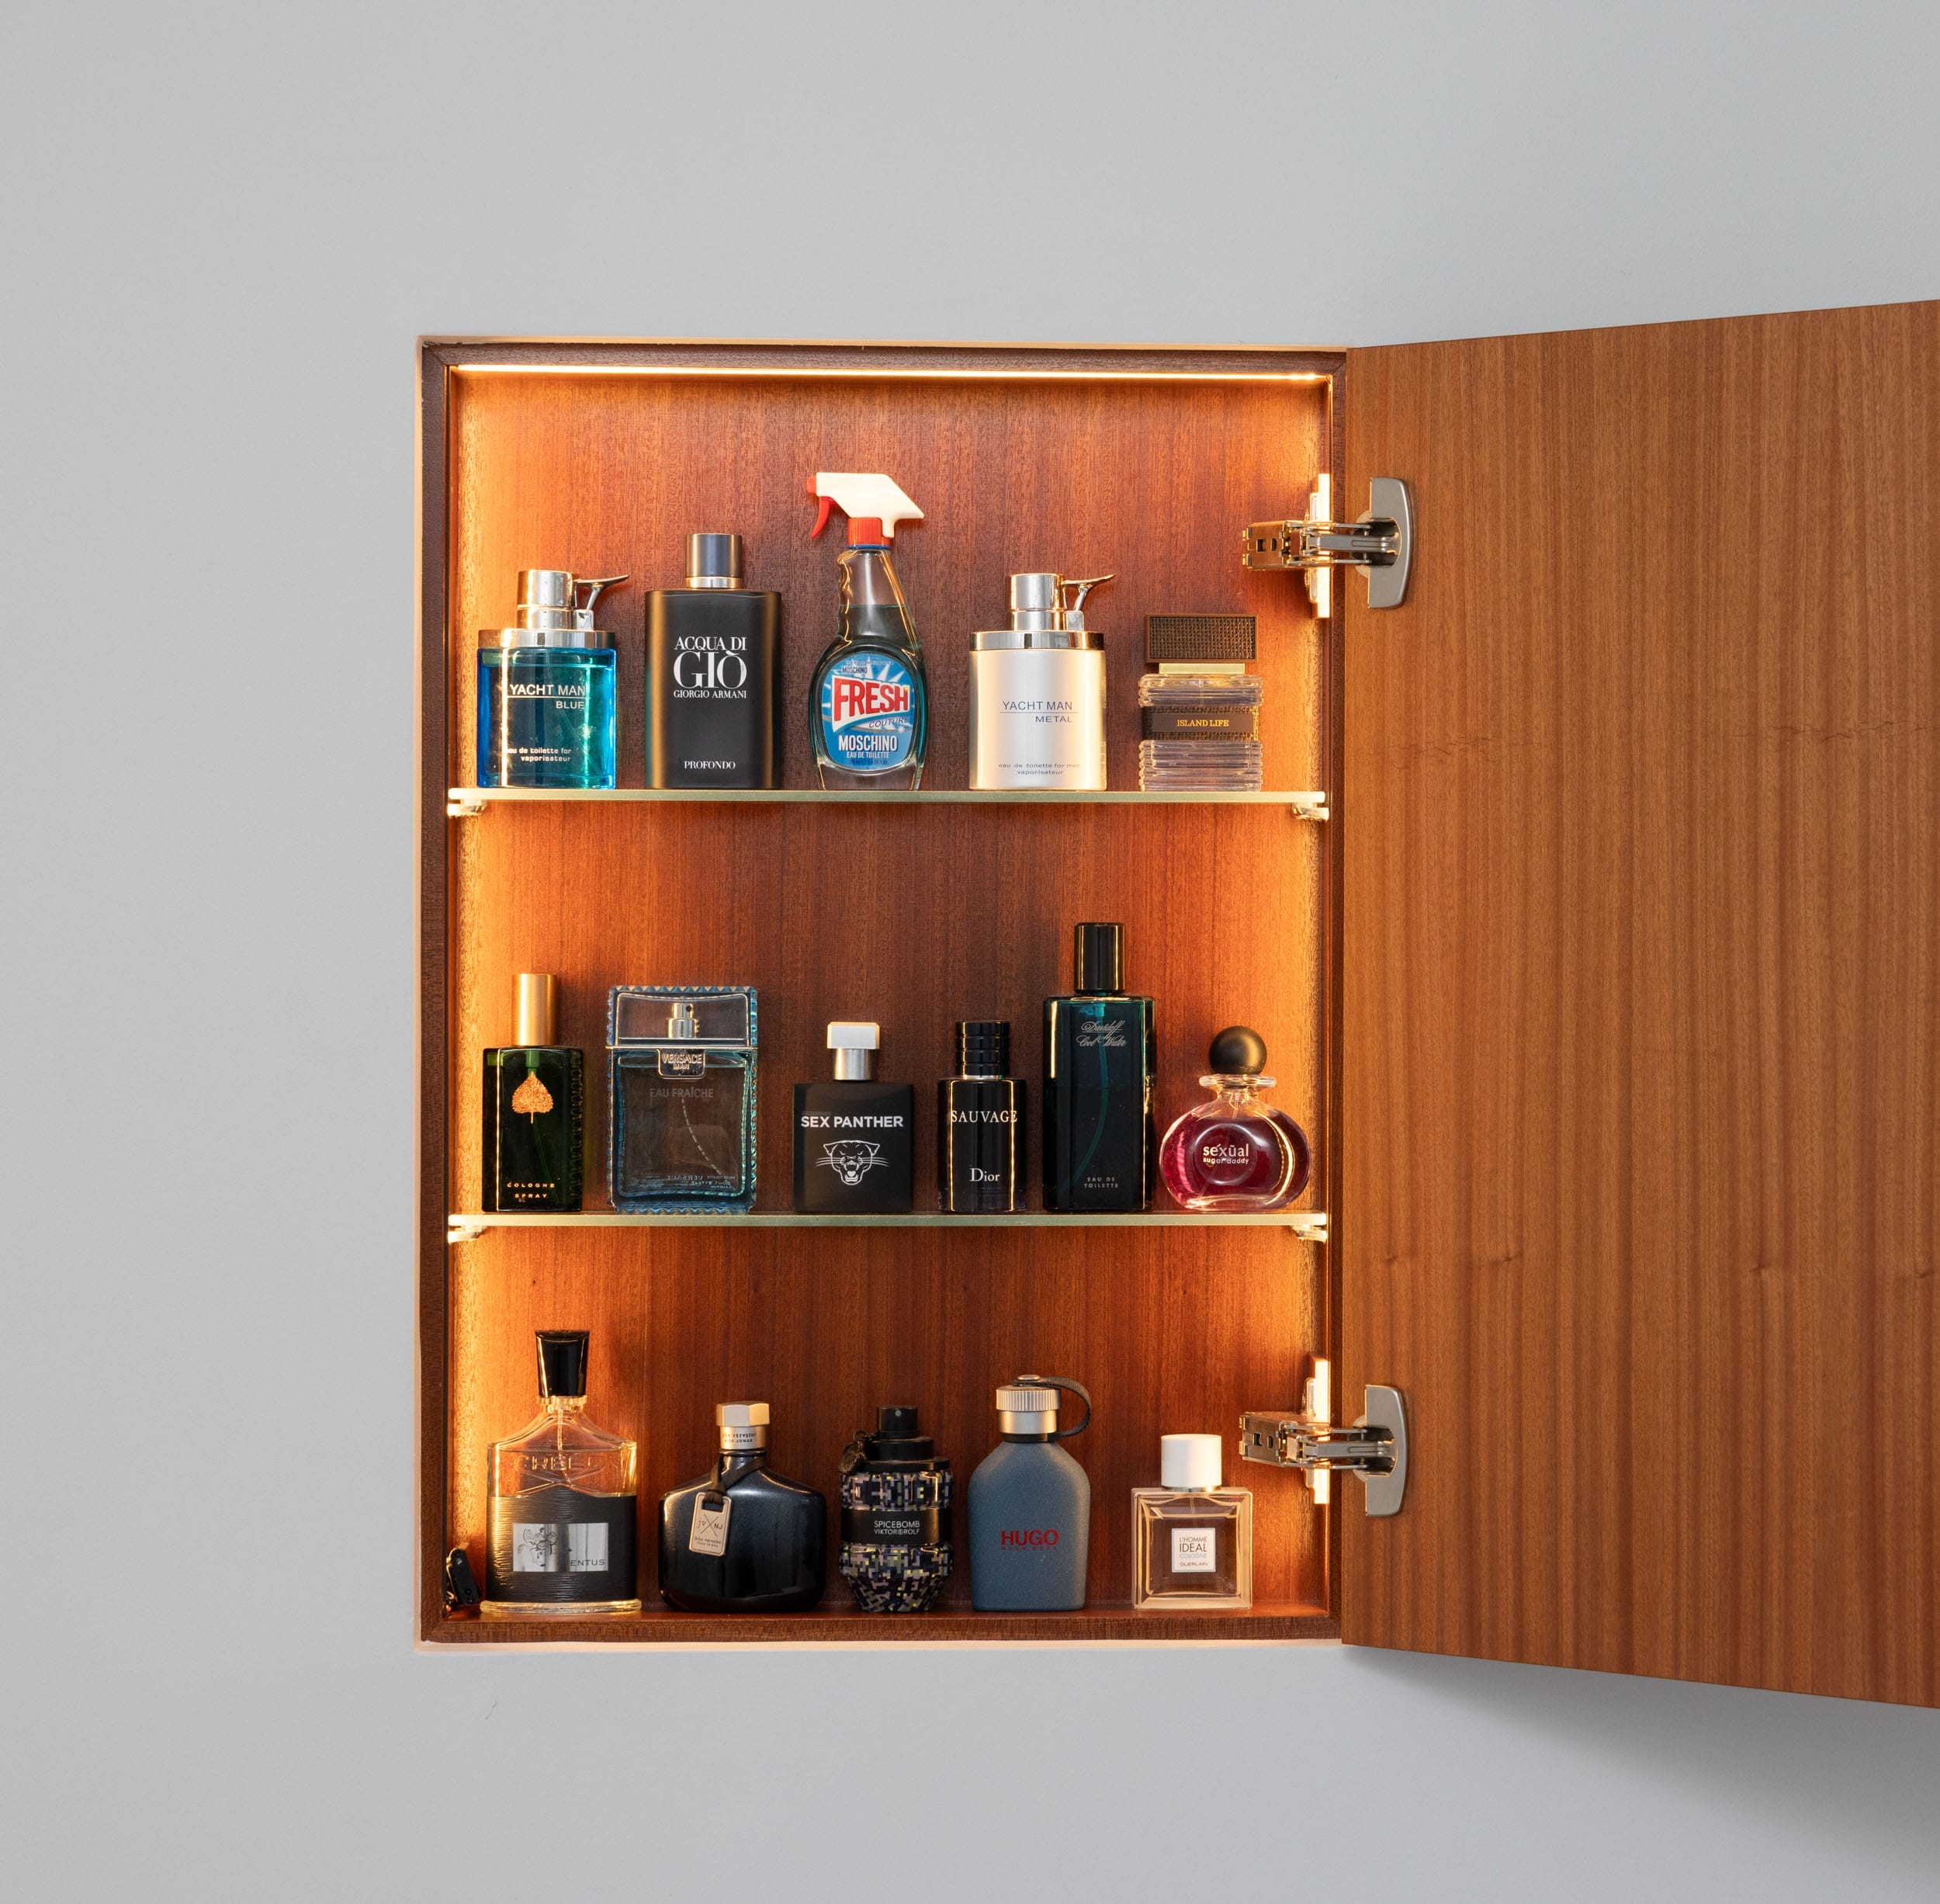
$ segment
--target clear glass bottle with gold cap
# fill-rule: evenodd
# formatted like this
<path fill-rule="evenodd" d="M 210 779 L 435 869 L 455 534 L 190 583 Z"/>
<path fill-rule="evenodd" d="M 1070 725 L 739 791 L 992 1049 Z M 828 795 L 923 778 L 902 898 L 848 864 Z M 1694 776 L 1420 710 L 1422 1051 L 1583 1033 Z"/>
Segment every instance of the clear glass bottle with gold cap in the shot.
<path fill-rule="evenodd" d="M 627 577 L 580 577 L 568 571 L 534 569 L 520 571 L 516 627 L 480 630 L 477 651 L 476 770 L 478 786 L 583 790 L 615 787 L 617 754 L 616 651 L 612 635 L 593 626 L 600 593 Z"/>
<path fill-rule="evenodd" d="M 515 990 L 515 1042 L 483 1052 L 482 1211 L 490 1212 L 524 1210 L 572 1212 L 582 1207 L 584 1108 L 584 1053 L 555 1042 L 559 987 L 551 973 L 520 973 Z"/>

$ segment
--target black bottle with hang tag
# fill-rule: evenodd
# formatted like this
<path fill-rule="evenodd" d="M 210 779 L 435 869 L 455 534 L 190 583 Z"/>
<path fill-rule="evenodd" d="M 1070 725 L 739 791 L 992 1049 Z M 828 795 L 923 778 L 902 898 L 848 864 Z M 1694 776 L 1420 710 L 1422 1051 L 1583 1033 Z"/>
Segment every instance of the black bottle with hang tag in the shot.
<path fill-rule="evenodd" d="M 812 1610 L 822 1601 L 826 1582 L 826 1503 L 819 1492 L 768 1469 L 767 1460 L 769 1409 L 763 1402 L 717 1405 L 720 1454 L 712 1472 L 663 1496 L 660 1504 L 659 1567 L 661 1597 L 679 1610 L 697 1613 L 785 1613 Z"/>
<path fill-rule="evenodd" d="M 653 591 L 647 597 L 646 618 L 647 784 L 653 788 L 769 789 L 781 783 L 781 725 L 779 721 L 781 596 L 774 591 L 750 590 L 743 584 L 743 539 L 737 534 L 708 532 L 688 536 L 686 588 Z"/>

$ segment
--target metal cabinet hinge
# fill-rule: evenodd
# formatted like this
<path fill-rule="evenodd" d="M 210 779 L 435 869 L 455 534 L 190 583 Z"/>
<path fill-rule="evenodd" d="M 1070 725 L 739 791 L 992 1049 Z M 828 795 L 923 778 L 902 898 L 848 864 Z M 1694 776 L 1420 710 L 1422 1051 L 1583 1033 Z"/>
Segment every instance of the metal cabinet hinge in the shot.
<path fill-rule="evenodd" d="M 1405 1408 L 1401 1392 L 1391 1387 L 1370 1386 L 1365 1389 L 1365 1413 L 1349 1428 L 1309 1416 L 1249 1411 L 1241 1418 L 1241 1454 L 1245 1460 L 1309 1471 L 1349 1472 L 1356 1474 L 1366 1487 L 1365 1511 L 1370 1517 L 1390 1516 L 1399 1511 L 1406 1486 L 1407 1441 Z"/>
<path fill-rule="evenodd" d="M 1350 525 L 1326 519 L 1327 483 L 1324 477 L 1309 504 L 1314 513 L 1306 518 L 1251 523 L 1243 532 L 1242 564 L 1250 570 L 1307 571 L 1317 613 L 1325 616 L 1330 609 L 1325 572 L 1336 567 L 1356 567 L 1366 575 L 1370 609 L 1390 609 L 1401 604 L 1408 588 L 1415 534 L 1412 502 L 1407 484 L 1398 478 L 1371 478 L 1370 508 Z"/>

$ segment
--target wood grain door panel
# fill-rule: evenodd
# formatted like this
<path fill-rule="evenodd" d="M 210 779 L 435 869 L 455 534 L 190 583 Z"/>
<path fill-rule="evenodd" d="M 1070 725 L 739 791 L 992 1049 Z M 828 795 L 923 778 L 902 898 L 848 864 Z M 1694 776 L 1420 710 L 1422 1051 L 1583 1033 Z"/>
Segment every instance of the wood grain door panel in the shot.
<path fill-rule="evenodd" d="M 1940 1129 L 1940 303 L 1360 351 L 1348 363 L 1347 498 L 1382 473 L 1413 483 L 1420 527 L 1412 595 L 1401 610 L 1370 615 L 1346 584 L 1342 1198 L 1342 1399 L 1371 1380 L 1405 1389 L 1412 1424 L 1410 1499 L 1398 1518 L 1369 1522 L 1346 1490 L 1342 1618 L 1347 1639 L 1369 1644 L 1928 1704 L 1940 1703 L 1940 1278 L 1935 1277 Z"/>

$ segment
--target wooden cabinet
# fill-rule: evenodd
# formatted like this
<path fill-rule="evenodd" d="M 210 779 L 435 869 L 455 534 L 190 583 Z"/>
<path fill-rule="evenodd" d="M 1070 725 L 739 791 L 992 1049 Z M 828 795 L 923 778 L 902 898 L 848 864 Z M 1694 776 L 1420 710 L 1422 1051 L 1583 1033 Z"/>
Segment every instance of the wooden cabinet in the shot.
<path fill-rule="evenodd" d="M 428 1641 L 1250 1639 L 1309 1636 L 1926 1701 L 1940 1699 L 1935 1223 L 1940 1167 L 1940 308 L 1921 307 L 1350 352 L 430 342 L 422 350 L 421 1632 Z M 821 1073 L 825 1019 L 880 1019 L 887 1075 L 917 1084 L 919 1160 L 953 1018 L 1007 1016 L 1034 1093 L 1041 999 L 1065 987 L 1073 921 L 1124 920 L 1133 987 L 1159 1001 L 1161 1118 L 1189 1102 L 1213 1030 L 1254 1023 L 1317 1157 L 1301 1222 L 1086 1226 L 1063 1218 L 838 1228 L 598 1222 L 447 1237 L 449 1216 L 476 1209 L 477 1053 L 508 1035 L 511 974 L 553 970 L 593 1087 L 587 1212 L 602 1209 L 603 1007 L 615 983 L 751 982 L 762 992 L 760 1211 L 788 1200 L 788 1087 Z M 927 512 L 898 543 L 934 696 L 928 790 L 963 787 L 968 636 L 1000 614 L 1011 570 L 1117 574 L 1091 604 L 1108 637 L 1113 789 L 1133 789 L 1144 616 L 1200 609 L 1259 616 L 1270 802 L 562 799 L 447 817 L 446 789 L 470 784 L 475 630 L 507 620 L 519 567 L 620 571 L 622 788 L 643 780 L 639 589 L 675 581 L 688 529 L 734 527 L 748 538 L 750 581 L 785 594 L 789 789 L 810 789 L 805 684 L 833 629 L 833 560 L 808 534 L 808 471 L 885 468 Z M 633 1621 L 542 1629 L 445 1615 L 438 1588 L 445 1547 L 481 1543 L 485 1445 L 530 1415 L 532 1327 L 592 1329 L 594 1412 L 640 1438 L 644 1503 L 708 1465 L 715 1400 L 768 1399 L 777 1465 L 833 1493 L 838 1451 L 880 1401 L 915 1400 L 963 1478 L 992 1441 L 991 1389 L 1026 1368 L 1077 1375 L 1093 1389 L 1091 1607 L 1081 1615 L 976 1615 L 962 1569 L 942 1611 L 910 1619 L 856 1614 L 838 1579 L 819 1614 L 743 1622 L 652 1610 Z M 1233 1464 L 1256 1496 L 1256 1605 L 1248 1615 L 1134 1616 L 1128 1491 L 1154 1476 L 1162 1431 L 1235 1429 L 1242 1409 L 1295 1406 L 1314 1357 L 1333 1357 L 1339 1414 L 1372 1382 L 1403 1389 L 1414 1443 L 1403 1511 L 1370 1521 L 1349 1481 L 1321 1507 L 1295 1474 Z M 1241 568 L 1242 525 L 1297 513 L 1321 474 L 1351 516 L 1378 474 L 1413 485 L 1419 532 L 1408 602 L 1377 614 L 1348 574 L 1320 621 L 1296 578 Z M 1325 822 L 1290 805 L 1307 789 L 1328 793 Z"/>

